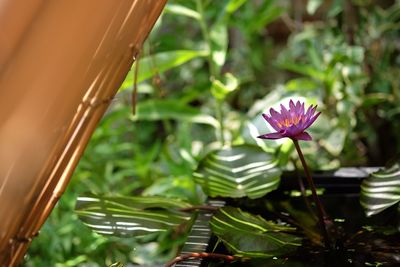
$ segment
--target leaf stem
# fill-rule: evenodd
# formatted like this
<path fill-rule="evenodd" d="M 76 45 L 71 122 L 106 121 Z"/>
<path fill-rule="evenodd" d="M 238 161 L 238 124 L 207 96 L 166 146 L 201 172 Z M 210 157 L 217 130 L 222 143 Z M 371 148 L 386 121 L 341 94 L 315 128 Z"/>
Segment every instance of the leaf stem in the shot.
<path fill-rule="evenodd" d="M 170 261 L 171 262 L 166 263 L 165 267 L 171 267 L 175 264 L 179 262 L 187 259 L 204 258 L 209 258 L 220 259 L 226 261 L 233 261 L 239 259 L 239 258 L 234 256 L 221 254 L 215 253 L 191 253 L 187 254 L 181 255 Z"/>
<path fill-rule="evenodd" d="M 319 199 L 317 194 L 315 185 L 311 176 L 308 166 L 306 162 L 303 154 L 299 145 L 298 141 L 294 139 L 292 139 L 304 169 L 305 174 L 307 179 L 307 181 L 312 192 L 312 196 L 315 203 L 317 207 L 317 213 L 319 221 L 319 223 L 323 237 L 324 237 L 325 247 L 331 247 L 330 240 L 327 230 L 326 224 L 325 221 L 328 217 L 324 209 L 322 204 Z"/>

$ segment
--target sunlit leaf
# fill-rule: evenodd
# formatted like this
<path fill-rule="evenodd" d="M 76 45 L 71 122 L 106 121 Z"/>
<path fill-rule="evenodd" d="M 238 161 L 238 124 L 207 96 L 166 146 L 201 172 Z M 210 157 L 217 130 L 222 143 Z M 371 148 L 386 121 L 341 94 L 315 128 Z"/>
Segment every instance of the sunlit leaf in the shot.
<path fill-rule="evenodd" d="M 285 86 L 287 90 L 292 91 L 298 91 L 300 92 L 305 91 L 309 91 L 318 89 L 318 84 L 314 81 L 310 79 L 306 78 L 296 78 L 298 79 L 293 79 L 287 82 Z"/>
<path fill-rule="evenodd" d="M 347 131 L 345 129 L 337 127 L 337 128 L 331 130 L 328 136 L 320 141 L 322 146 L 325 147 L 328 152 L 335 156 L 339 156 L 340 153 L 343 149 L 346 137 L 346 135 Z"/>
<path fill-rule="evenodd" d="M 168 13 L 190 17 L 198 20 L 199 18 L 200 20 L 200 14 L 196 11 L 181 5 L 169 3 L 169 4 L 166 5 L 164 9 L 164 12 Z"/>
<path fill-rule="evenodd" d="M 194 123 L 207 124 L 215 127 L 215 128 L 219 127 L 217 120 L 213 117 L 209 115 L 205 114 L 196 108 L 183 104 L 178 101 L 174 100 L 166 100 L 154 99 L 152 100 L 143 101 L 137 104 L 136 109 L 136 114 L 133 118 L 133 120 L 145 120 L 152 121 L 168 119 L 184 121 Z"/>
<path fill-rule="evenodd" d="M 281 171 L 277 166 L 277 161 L 272 154 L 267 153 L 258 147 L 249 145 L 241 145 L 223 149 L 213 152 L 208 155 L 200 162 L 199 166 L 194 174 L 195 181 L 200 184 L 207 195 L 214 197 L 218 196 L 238 198 L 246 196 L 253 199 L 261 197 L 278 187 L 280 180 Z"/>
<path fill-rule="evenodd" d="M 195 58 L 208 56 L 208 51 L 184 50 L 177 50 L 175 51 L 161 52 L 156 54 L 144 57 L 139 59 L 139 67 L 137 81 L 139 83 L 157 74 L 159 74 L 171 69 L 179 66 Z M 134 67 L 128 74 L 125 80 L 121 86 L 119 90 L 124 90 L 133 87 L 133 75 Z"/>
<path fill-rule="evenodd" d="M 244 4 L 247 0 L 231 0 L 226 7 L 227 14 L 228 13 L 232 13 L 234 12 Z"/>
<path fill-rule="evenodd" d="M 76 212 L 81 220 L 94 231 L 100 234 L 107 235 L 112 235 L 122 237 L 140 237 L 164 232 L 178 227 L 186 223 L 191 219 L 189 214 L 178 211 L 178 209 L 190 207 L 190 204 L 173 199 L 158 197 L 102 197 L 89 194 L 91 195 L 82 196 L 77 199 Z"/>
<path fill-rule="evenodd" d="M 309 65 L 298 64 L 291 62 L 283 62 L 279 64 L 280 67 L 287 70 L 292 71 L 296 73 L 305 75 L 313 78 L 319 81 L 323 81 L 326 79 L 326 75 L 323 71 Z"/>
<path fill-rule="evenodd" d="M 317 9 L 322 5 L 324 1 L 322 0 L 308 0 L 307 7 L 307 12 L 312 15 L 316 12 Z"/>
<path fill-rule="evenodd" d="M 223 66 L 225 62 L 228 45 L 228 32 L 226 22 L 225 20 L 219 20 L 211 27 L 210 32 L 210 36 L 212 48 L 212 59 L 215 64 L 218 68 L 219 69 Z"/>
<path fill-rule="evenodd" d="M 228 94 L 232 92 L 238 88 L 239 82 L 237 78 L 230 73 L 226 73 L 224 76 L 224 80 L 222 83 L 221 81 L 216 79 L 212 82 L 211 91 L 214 97 L 220 100 L 223 100 Z"/>
<path fill-rule="evenodd" d="M 277 224 L 266 220 L 260 216 L 256 216 L 233 207 L 224 207 L 217 212 L 211 219 L 210 224 L 213 232 L 235 255 L 247 257 L 272 257 L 286 254 L 295 250 L 301 245 L 301 239 L 289 232 L 294 232 L 295 228 Z"/>
<path fill-rule="evenodd" d="M 400 201 L 400 163 L 396 162 L 390 166 L 382 169 L 376 172 L 371 174 L 368 178 L 363 181 L 361 187 L 361 192 L 360 203 L 364 208 L 367 216 L 375 215 L 388 208 L 396 204 Z"/>

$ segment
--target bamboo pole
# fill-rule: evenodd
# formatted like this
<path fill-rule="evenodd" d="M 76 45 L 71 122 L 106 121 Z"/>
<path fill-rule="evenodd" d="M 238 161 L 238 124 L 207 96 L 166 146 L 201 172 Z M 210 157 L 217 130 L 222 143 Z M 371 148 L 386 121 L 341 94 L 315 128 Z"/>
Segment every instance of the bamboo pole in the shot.
<path fill-rule="evenodd" d="M 37 233 L 66 187 L 73 171 L 93 131 L 127 73 L 145 39 L 160 14 L 166 0 L 90 0 L 86 1 L 72 0 L 47 1 L 42 0 L 3 0 L 0 6 L 0 24 L 2 28 L 0 35 L 0 243 L 0 266 L 16 266 L 20 262 L 32 239 Z"/>

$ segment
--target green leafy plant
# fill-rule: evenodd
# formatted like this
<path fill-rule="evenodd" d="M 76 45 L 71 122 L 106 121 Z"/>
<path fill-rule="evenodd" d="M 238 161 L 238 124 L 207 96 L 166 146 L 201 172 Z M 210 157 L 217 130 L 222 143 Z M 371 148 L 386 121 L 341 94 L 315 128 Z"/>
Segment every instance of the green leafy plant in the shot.
<path fill-rule="evenodd" d="M 317 218 L 304 209 L 285 201 L 274 204 L 268 197 L 277 194 L 283 171 L 300 169 L 300 162 L 293 154 L 297 147 L 289 140 L 273 140 L 266 142 L 257 138 L 267 128 L 260 114 L 291 98 L 297 98 L 309 104 L 317 104 L 322 113 L 309 131 L 316 142 L 304 142 L 301 147 L 304 158 L 312 169 L 323 170 L 352 165 L 381 165 L 400 148 L 399 126 L 395 122 L 400 114 L 398 104 L 399 50 L 398 46 L 400 7 L 398 0 L 385 5 L 376 1 L 308 1 L 306 6 L 293 5 L 293 1 L 268 0 L 264 1 L 246 0 L 170 0 L 163 14 L 142 50 L 139 61 L 128 75 L 90 142 L 67 191 L 32 246 L 26 258 L 25 266 L 105 266 L 116 262 L 155 265 L 167 261 L 176 255 L 199 209 L 207 207 L 206 197 L 223 197 L 231 205 L 216 212 L 211 222 L 215 234 L 224 245 L 236 256 L 218 255 L 217 259 L 238 261 L 256 256 L 265 258 L 280 257 L 310 250 L 319 251 L 322 241 Z M 396 193 L 396 165 L 368 177 L 362 185 L 361 201 L 368 215 L 391 211 L 398 201 Z M 338 238 L 349 250 L 362 251 L 357 243 L 386 244 L 390 255 L 394 246 L 381 240 L 372 221 L 351 238 Z M 129 230 L 116 223 L 128 223 L 160 230 L 146 236 L 143 232 Z M 135 115 L 130 106 L 135 81 L 137 89 Z M 125 221 L 117 221 L 112 215 L 122 215 Z M 252 203 L 249 207 L 237 208 L 248 201 Z M 100 232 L 113 224 L 113 231 Z M 392 225 L 383 232 L 396 232 Z M 86 197 L 99 201 L 81 201 Z M 262 202 L 260 211 L 253 207 Z M 294 192 L 281 192 L 285 197 Z M 379 252 L 379 246 L 369 249 Z M 206 253 L 198 257 L 212 257 Z"/>

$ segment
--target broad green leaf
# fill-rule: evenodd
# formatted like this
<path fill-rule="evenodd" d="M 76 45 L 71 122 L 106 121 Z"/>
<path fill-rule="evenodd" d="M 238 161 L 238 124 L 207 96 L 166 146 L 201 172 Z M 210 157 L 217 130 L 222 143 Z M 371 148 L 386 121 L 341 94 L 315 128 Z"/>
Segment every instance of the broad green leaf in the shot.
<path fill-rule="evenodd" d="M 343 0 L 334 0 L 330 7 L 328 12 L 327 15 L 330 18 L 332 18 L 336 16 L 341 12 L 343 11 Z"/>
<path fill-rule="evenodd" d="M 237 78 L 230 73 L 226 73 L 224 76 L 224 83 L 219 80 L 213 80 L 211 88 L 211 92 L 215 98 L 221 100 L 225 99 L 228 94 L 232 92 L 238 88 L 239 82 Z"/>
<path fill-rule="evenodd" d="M 321 0 L 308 0 L 307 7 L 307 12 L 311 15 L 313 15 L 316 11 L 323 3 L 325 1 Z"/>
<path fill-rule="evenodd" d="M 367 216 L 375 215 L 388 208 L 396 204 L 400 201 L 400 163 L 396 162 L 390 166 L 382 169 L 372 174 L 366 179 L 362 182 L 361 189 L 360 203 L 364 208 Z"/>
<path fill-rule="evenodd" d="M 184 50 L 178 50 L 172 51 L 162 52 L 152 55 L 141 58 L 139 58 L 139 67 L 137 81 L 139 83 L 157 74 L 159 74 L 171 69 L 179 66 L 195 58 L 208 56 L 208 51 Z M 133 87 L 133 77 L 134 67 L 128 74 L 125 80 L 120 88 L 121 91 Z"/>
<path fill-rule="evenodd" d="M 319 70 L 309 65 L 299 64 L 298 64 L 291 62 L 284 62 L 279 64 L 279 68 L 280 67 L 287 70 L 292 71 L 296 73 L 305 75 L 315 79 L 319 81 L 323 81 L 326 79 L 326 75 L 323 70 Z"/>
<path fill-rule="evenodd" d="M 327 135 L 327 138 L 323 139 L 320 140 L 322 146 L 325 147 L 328 152 L 335 156 L 339 156 L 344 146 L 347 131 L 345 129 L 337 127 L 338 128 L 331 129 L 331 130 L 328 137 Z"/>
<path fill-rule="evenodd" d="M 177 4 L 173 4 L 169 3 L 171 4 L 167 4 L 164 9 L 164 12 L 170 13 L 178 15 L 181 15 L 193 18 L 197 20 L 201 19 L 200 18 L 200 14 L 196 11 L 181 5 Z"/>
<path fill-rule="evenodd" d="M 212 197 L 220 196 L 227 197 L 238 198 L 247 196 L 252 199 L 259 198 L 278 187 L 280 180 L 281 171 L 277 166 L 277 161 L 272 154 L 267 153 L 257 146 L 245 145 L 240 145 L 215 151 L 206 156 L 200 163 L 197 169 L 194 173 L 195 181 L 202 186 L 205 193 Z"/>
<path fill-rule="evenodd" d="M 207 124 L 217 128 L 219 127 L 218 121 L 213 117 L 209 115 L 203 113 L 196 108 L 183 104 L 176 100 L 162 100 L 158 99 L 156 100 L 149 100 L 138 103 L 136 109 L 136 114 L 133 118 L 133 120 L 146 120 L 151 121 L 168 119 L 184 121 L 194 123 Z"/>
<path fill-rule="evenodd" d="M 261 2 L 259 3 L 261 4 L 255 4 L 256 11 L 254 14 L 256 19 L 251 19 L 253 20 L 249 22 L 248 28 L 249 27 L 250 32 L 256 32 L 266 28 L 267 25 L 280 17 L 285 11 L 283 7 L 279 5 L 279 1 L 275 0 L 265 0 Z"/>
<path fill-rule="evenodd" d="M 295 231 L 295 228 L 277 224 L 271 221 L 267 221 L 260 216 L 256 216 L 233 207 L 224 207 L 215 214 L 210 221 L 210 225 L 214 234 L 237 256 L 250 257 L 271 257 L 283 255 L 296 250 L 301 244 L 301 238 L 289 233 Z"/>
<path fill-rule="evenodd" d="M 141 237 L 164 232 L 175 228 L 185 224 L 190 220 L 190 216 L 186 213 L 178 211 L 178 209 L 190 207 L 190 204 L 173 199 L 158 197 L 102 197 L 89 194 L 91 195 L 82 196 L 77 199 L 76 212 L 81 220 L 94 231 L 100 234 L 107 235 L 112 235 L 122 237 Z"/>
<path fill-rule="evenodd" d="M 219 69 L 224 65 L 226 59 L 226 55 L 228 46 L 228 32 L 226 22 L 225 20 L 219 20 L 211 27 L 210 32 L 211 45 L 212 45 L 211 49 L 212 53 L 212 59 L 215 64 L 217 67 L 219 73 Z"/>
<path fill-rule="evenodd" d="M 300 91 L 298 92 L 310 91 L 318 89 L 318 85 L 314 80 L 307 78 L 296 78 L 298 79 L 293 79 L 287 82 L 285 86 L 288 91 Z"/>
<path fill-rule="evenodd" d="M 227 4 L 226 8 L 226 12 L 230 14 L 231 13 L 233 13 L 244 4 L 247 0 L 232 0 Z"/>

